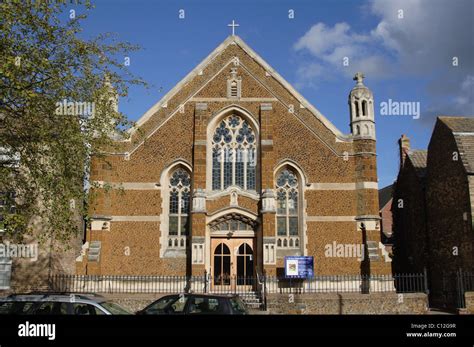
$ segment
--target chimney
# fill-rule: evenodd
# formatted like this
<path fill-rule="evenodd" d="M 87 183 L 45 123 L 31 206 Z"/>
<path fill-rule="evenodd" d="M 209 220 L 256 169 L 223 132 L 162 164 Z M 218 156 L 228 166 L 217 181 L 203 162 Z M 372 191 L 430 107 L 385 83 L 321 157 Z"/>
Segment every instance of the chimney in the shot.
<path fill-rule="evenodd" d="M 400 167 L 403 167 L 405 162 L 405 160 L 407 155 L 410 150 L 410 140 L 406 135 L 402 134 L 400 139 L 398 140 L 400 156 Z"/>

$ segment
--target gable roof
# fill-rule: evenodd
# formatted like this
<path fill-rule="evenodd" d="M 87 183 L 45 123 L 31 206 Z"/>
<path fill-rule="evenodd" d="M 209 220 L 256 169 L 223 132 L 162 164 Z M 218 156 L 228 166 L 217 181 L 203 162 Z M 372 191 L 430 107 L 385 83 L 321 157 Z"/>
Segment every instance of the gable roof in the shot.
<path fill-rule="evenodd" d="M 237 45 L 260 65 L 285 88 L 307 109 L 319 120 L 339 139 L 345 141 L 349 141 L 350 137 L 344 134 L 338 129 L 318 110 L 299 93 L 263 59 L 254 51 L 238 36 L 234 36 L 230 35 L 212 52 L 177 84 L 159 101 L 148 110 L 136 123 L 136 127 L 129 129 L 129 133 L 133 133 L 139 127 L 145 123 L 185 85 L 189 83 L 195 77 L 222 52 L 230 45 Z"/>
<path fill-rule="evenodd" d="M 379 189 L 378 193 L 379 201 L 379 210 L 382 210 L 383 207 L 389 203 L 392 198 L 392 196 L 393 184 L 380 189 Z"/>
<path fill-rule="evenodd" d="M 455 116 L 442 116 L 438 117 L 438 119 L 448 126 L 453 132 L 470 132 L 474 133 L 474 116 L 467 117 Z"/>
<path fill-rule="evenodd" d="M 424 178 L 426 175 L 427 159 L 428 155 L 428 151 L 426 150 L 411 150 L 407 152 L 407 156 L 412 164 L 415 170 L 416 175 L 421 178 Z"/>
<path fill-rule="evenodd" d="M 470 117 L 438 117 L 438 119 L 446 125 L 450 129 L 453 134 L 462 161 L 467 173 L 470 174 L 474 174 L 474 116 Z"/>

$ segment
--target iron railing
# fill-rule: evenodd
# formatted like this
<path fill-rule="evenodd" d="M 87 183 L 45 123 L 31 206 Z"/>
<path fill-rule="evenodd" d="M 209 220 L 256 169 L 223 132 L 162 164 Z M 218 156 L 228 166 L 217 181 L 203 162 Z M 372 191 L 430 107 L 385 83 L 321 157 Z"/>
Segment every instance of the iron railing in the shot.
<path fill-rule="evenodd" d="M 460 269 L 456 273 L 456 294 L 457 304 L 458 308 L 466 308 L 465 296 L 465 292 L 470 291 L 474 291 L 474 273 L 472 272 L 462 271 L 464 270 Z"/>
<path fill-rule="evenodd" d="M 184 292 L 230 294 L 258 293 L 263 296 L 270 293 L 337 293 L 352 292 L 356 293 L 389 292 L 409 293 L 414 292 L 427 292 L 425 274 L 369 275 L 341 275 L 319 276 L 303 280 L 261 275 L 255 276 L 240 276 L 214 277 L 206 273 L 201 276 L 136 276 L 114 275 L 70 275 L 62 274 L 52 275 L 49 280 L 50 290 L 61 292 L 128 293 L 165 293 Z"/>

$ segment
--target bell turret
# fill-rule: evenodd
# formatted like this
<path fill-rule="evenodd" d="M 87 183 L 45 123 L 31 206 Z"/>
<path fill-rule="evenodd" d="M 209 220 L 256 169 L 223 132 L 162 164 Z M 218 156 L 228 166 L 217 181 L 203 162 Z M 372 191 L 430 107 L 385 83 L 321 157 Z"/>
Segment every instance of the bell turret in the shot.
<path fill-rule="evenodd" d="M 376 140 L 375 131 L 374 108 L 374 101 L 372 92 L 363 83 L 364 76 L 361 72 L 357 72 L 353 79 L 357 82 L 349 94 L 350 116 L 350 123 L 352 135 L 358 138 L 371 139 Z"/>

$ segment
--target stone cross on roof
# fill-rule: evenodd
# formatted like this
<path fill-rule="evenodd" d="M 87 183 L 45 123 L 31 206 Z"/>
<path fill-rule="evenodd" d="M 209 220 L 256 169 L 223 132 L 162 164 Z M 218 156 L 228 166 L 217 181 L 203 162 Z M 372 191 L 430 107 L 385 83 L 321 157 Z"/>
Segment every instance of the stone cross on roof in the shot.
<path fill-rule="evenodd" d="M 354 77 L 353 80 L 356 80 L 358 85 L 363 85 L 363 80 L 365 77 L 365 75 L 361 72 L 357 72 Z"/>
<path fill-rule="evenodd" d="M 228 27 L 232 27 L 232 36 L 235 36 L 235 27 L 239 27 L 240 25 L 235 23 L 235 20 L 232 20 L 232 23 L 227 25 Z"/>

